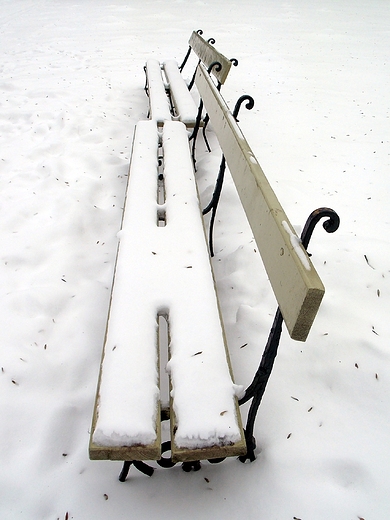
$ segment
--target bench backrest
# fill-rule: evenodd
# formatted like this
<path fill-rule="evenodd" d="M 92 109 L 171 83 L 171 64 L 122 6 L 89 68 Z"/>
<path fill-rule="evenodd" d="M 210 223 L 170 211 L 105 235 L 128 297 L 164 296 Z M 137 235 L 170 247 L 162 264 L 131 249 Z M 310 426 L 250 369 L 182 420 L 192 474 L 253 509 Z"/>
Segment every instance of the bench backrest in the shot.
<path fill-rule="evenodd" d="M 219 52 L 197 32 L 193 31 L 193 32 L 189 40 L 189 45 L 201 61 L 206 67 L 207 70 L 213 62 L 217 62 L 221 64 L 221 70 L 212 69 L 212 73 L 221 84 L 225 82 L 232 65 L 231 61 Z"/>
<path fill-rule="evenodd" d="M 229 109 L 204 66 L 200 64 L 197 69 L 196 78 L 196 85 L 211 121 L 235 184 L 248 220 L 250 224 L 271 284 L 290 335 L 293 339 L 305 341 L 318 310 L 324 293 L 324 286 L 272 189 L 265 175 Z"/>

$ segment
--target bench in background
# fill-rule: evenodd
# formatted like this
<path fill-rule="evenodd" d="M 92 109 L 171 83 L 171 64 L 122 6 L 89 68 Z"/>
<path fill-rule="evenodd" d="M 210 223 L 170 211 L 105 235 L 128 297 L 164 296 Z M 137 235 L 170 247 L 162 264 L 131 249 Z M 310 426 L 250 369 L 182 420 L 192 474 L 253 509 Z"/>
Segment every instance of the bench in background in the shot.
<path fill-rule="evenodd" d="M 142 121 L 136 124 L 125 210 L 120 238 L 102 363 L 90 447 L 90 457 L 94 459 L 129 460 L 152 460 L 161 458 L 161 438 L 159 385 L 158 316 L 164 316 L 167 321 L 170 339 L 170 357 L 168 365 L 172 389 L 170 408 L 164 412 L 171 418 L 172 461 L 187 461 L 245 454 L 246 450 L 234 383 L 222 325 L 199 204 L 186 128 L 181 122 L 165 122 L 161 138 L 155 121 Z M 163 182 L 161 199 L 158 198 L 158 187 Z M 162 142 L 161 153 L 159 147 L 160 138 Z"/>
<path fill-rule="evenodd" d="M 161 126 L 166 120 L 176 119 L 184 123 L 188 127 L 195 126 L 198 110 L 198 105 L 191 93 L 195 75 L 195 73 L 188 85 L 183 77 L 182 72 L 192 51 L 198 58 L 198 63 L 203 63 L 208 70 L 213 63 L 220 63 L 219 67 L 213 67 L 212 72 L 220 87 L 226 80 L 232 64 L 237 65 L 237 59 L 230 60 L 216 50 L 210 42 L 216 42 L 211 38 L 208 42 L 201 37 L 202 31 L 194 31 L 189 40 L 189 49 L 180 67 L 175 60 L 170 59 L 165 61 L 161 64 L 157 59 L 148 59 L 145 66 L 146 82 L 145 89 L 149 97 L 149 117 Z"/>

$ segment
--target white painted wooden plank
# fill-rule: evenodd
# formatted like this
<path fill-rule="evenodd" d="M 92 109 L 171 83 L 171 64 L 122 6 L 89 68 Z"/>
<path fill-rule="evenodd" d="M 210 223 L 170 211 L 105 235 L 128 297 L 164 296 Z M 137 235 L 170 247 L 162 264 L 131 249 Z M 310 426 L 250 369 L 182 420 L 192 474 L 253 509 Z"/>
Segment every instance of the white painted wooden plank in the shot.
<path fill-rule="evenodd" d="M 167 195 L 167 232 L 172 234 L 171 243 L 174 253 L 169 255 L 169 261 L 177 264 L 169 279 L 169 292 L 177 295 L 169 306 L 170 358 L 168 369 L 171 377 L 174 420 L 172 454 L 181 451 L 223 446 L 230 455 L 241 454 L 246 451 L 236 398 L 237 387 L 233 383 L 229 364 L 212 271 L 195 181 L 187 134 L 184 125 L 172 123 L 165 123 L 163 131 L 164 169 Z"/>
<path fill-rule="evenodd" d="M 223 99 L 203 65 L 199 65 L 197 71 L 196 84 L 222 149 L 253 232 L 268 275 L 287 327 L 292 338 L 303 341 L 306 339 L 321 302 L 324 292 L 324 287 L 310 260 L 279 202 L 257 160 Z"/>
<path fill-rule="evenodd" d="M 166 315 L 169 323 L 170 357 L 168 368 L 171 377 L 175 430 L 173 451 L 177 448 L 185 451 L 185 457 L 195 457 L 188 451 L 220 446 L 234 454 L 246 452 L 236 398 L 237 387 L 233 382 L 227 358 L 223 332 L 195 181 L 186 128 L 182 123 L 169 121 L 164 124 L 163 135 L 164 157 L 165 203 L 159 204 L 157 200 L 157 155 L 158 131 L 155 121 L 141 121 L 137 126 L 123 223 L 122 227 L 101 373 L 90 453 L 95 458 L 118 458 L 124 446 L 132 447 L 142 456 L 148 450 L 138 449 L 157 442 L 158 432 L 155 425 L 158 412 L 158 392 L 156 316 L 160 313 Z M 166 214 L 166 225 L 159 228 L 157 214 Z"/>
<path fill-rule="evenodd" d="M 171 120 L 171 115 L 169 101 L 166 92 L 161 72 L 161 65 L 156 59 L 149 59 L 146 63 L 146 71 L 150 110 L 150 119 L 156 121 L 159 125 L 163 124 L 165 120 Z"/>
<path fill-rule="evenodd" d="M 180 121 L 184 123 L 187 126 L 195 126 L 198 108 L 179 70 L 177 62 L 174 60 L 166 60 L 163 65 L 164 71 L 166 75 L 169 86 L 172 99 L 175 110 Z"/>
<path fill-rule="evenodd" d="M 207 70 L 212 63 L 217 62 L 221 64 L 221 70 L 212 69 L 212 73 L 222 85 L 225 82 L 232 65 L 232 62 L 222 54 L 216 50 L 216 48 L 205 40 L 195 30 L 190 37 L 189 44 L 193 50 L 205 65 Z"/>
<path fill-rule="evenodd" d="M 158 135 L 156 121 L 140 121 L 135 130 L 125 209 L 118 252 L 107 328 L 90 446 L 90 457 L 126 460 L 159 459 L 161 454 L 159 431 L 160 427 L 159 406 L 157 328 L 156 314 L 154 302 L 142 297 L 144 289 L 137 264 L 142 263 L 145 256 L 152 256 L 149 242 L 142 239 L 150 229 L 156 227 L 156 194 Z"/>

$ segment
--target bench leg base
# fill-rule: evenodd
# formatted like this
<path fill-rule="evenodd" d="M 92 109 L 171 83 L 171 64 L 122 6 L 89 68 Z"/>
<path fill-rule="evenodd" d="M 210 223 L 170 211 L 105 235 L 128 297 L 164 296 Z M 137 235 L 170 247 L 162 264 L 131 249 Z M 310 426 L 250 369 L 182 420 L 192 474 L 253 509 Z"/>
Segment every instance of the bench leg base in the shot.
<path fill-rule="evenodd" d="M 154 474 L 154 470 L 155 469 L 141 461 L 124 461 L 123 467 L 118 479 L 119 479 L 120 482 L 125 482 L 126 479 L 128 475 L 130 468 L 131 465 L 133 464 L 136 469 L 137 469 L 144 474 L 150 477 Z"/>
<path fill-rule="evenodd" d="M 154 468 L 141 461 L 124 461 L 122 469 L 118 479 L 121 482 L 125 482 L 132 464 L 135 468 L 142 473 L 150 477 L 154 474 Z M 249 444 L 247 441 L 248 450 L 246 454 L 237 458 L 244 463 L 248 460 L 252 463 L 256 458 L 254 451 L 256 447 L 256 442 L 254 436 Z M 201 461 L 193 461 L 183 462 L 181 466 L 183 471 L 188 473 L 192 471 L 199 471 L 201 468 Z M 170 468 L 176 465 L 170 458 L 162 458 L 157 463 L 164 468 Z M 223 462 L 226 457 L 214 459 L 208 459 L 208 462 L 215 464 Z"/>
<path fill-rule="evenodd" d="M 243 431 L 245 431 L 245 435 L 247 448 L 247 453 L 244 455 L 238 457 L 239 461 L 243 463 L 244 463 L 248 460 L 252 463 L 255 459 L 256 461 L 256 456 L 254 452 L 256 448 L 256 440 L 254 436 L 252 434 L 249 439 L 249 436 L 246 430 Z"/>
<path fill-rule="evenodd" d="M 192 471 L 191 470 L 195 471 L 199 471 L 201 469 L 201 465 L 200 461 L 191 461 L 189 462 L 184 462 L 182 463 L 182 467 L 183 471 L 188 472 Z"/>

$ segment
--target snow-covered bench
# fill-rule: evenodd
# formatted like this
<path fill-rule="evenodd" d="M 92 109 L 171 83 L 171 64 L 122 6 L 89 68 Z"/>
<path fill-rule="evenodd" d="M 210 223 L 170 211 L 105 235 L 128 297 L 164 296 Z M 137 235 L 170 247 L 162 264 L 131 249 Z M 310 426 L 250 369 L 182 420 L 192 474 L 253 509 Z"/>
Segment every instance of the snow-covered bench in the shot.
<path fill-rule="evenodd" d="M 90 444 L 90 458 L 131 461 L 161 459 L 158 329 L 158 316 L 164 316 L 168 322 L 170 358 L 167 367 L 170 376 L 171 390 L 170 416 L 171 420 L 171 449 L 173 461 L 189 461 L 245 454 L 246 449 L 237 400 L 238 388 L 233 382 L 198 198 L 186 127 L 181 122 L 169 121 L 163 125 L 161 136 L 155 121 L 139 121 L 135 131 L 125 209 L 119 246 Z"/>
<path fill-rule="evenodd" d="M 193 136 L 195 141 L 204 104 L 223 153 L 220 177 L 227 162 L 279 306 L 259 367 L 251 384 L 244 392 L 234 384 L 218 303 L 196 186 L 186 126 L 179 121 L 165 121 L 162 127 L 154 119 L 139 122 L 135 131 L 128 187 L 97 394 L 90 443 L 90 458 L 126 461 L 119 480 L 125 480 L 131 462 L 148 475 L 154 470 L 140 461 L 155 460 L 165 468 L 183 460 L 184 469 L 198 469 L 200 460 L 220 461 L 223 457 L 238 455 L 241 461 L 254 460 L 255 441 L 253 435 L 256 414 L 276 356 L 283 320 L 293 340 L 305 341 L 324 295 L 324 287 L 306 251 L 314 226 L 323 217 L 330 217 L 324 224 L 325 231 L 332 232 L 338 228 L 339 218 L 333 210 L 321 208 L 311 214 L 299 239 L 295 232 L 236 121 L 238 103 L 232 114 L 206 67 L 198 64 L 195 81 L 201 100 Z M 159 319 L 162 315 L 167 321 L 170 358 L 167 367 L 170 377 L 170 403 L 167 409 L 161 410 L 159 387 Z M 168 417 L 171 421 L 170 441 L 162 442 L 160 421 Z M 238 406 L 252 399 L 244 432 Z M 169 449 L 171 458 L 161 457 Z M 216 195 L 222 183 L 217 182 Z"/>
<path fill-rule="evenodd" d="M 196 121 L 198 105 L 191 93 L 192 79 L 188 85 L 182 75 L 182 71 L 192 50 L 207 69 L 216 62 L 221 65 L 217 68 L 213 67 L 212 73 L 221 86 L 224 83 L 231 67 L 232 63 L 237 64 L 236 60 L 230 60 L 217 51 L 210 42 L 215 40 L 206 41 L 201 37 L 202 31 L 194 31 L 190 38 L 188 51 L 181 66 L 174 59 L 167 60 L 161 64 L 157 59 L 148 59 L 145 66 L 146 80 L 145 89 L 149 97 L 149 118 L 156 121 L 158 125 L 162 125 L 164 121 L 174 119 L 182 121 L 188 127 L 193 127 Z"/>

